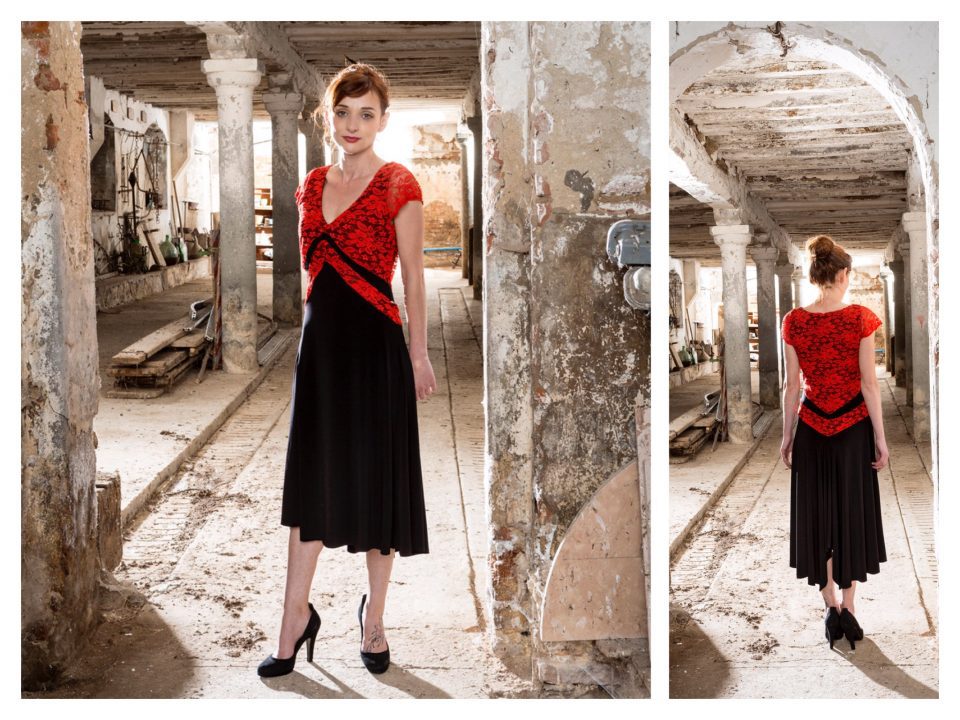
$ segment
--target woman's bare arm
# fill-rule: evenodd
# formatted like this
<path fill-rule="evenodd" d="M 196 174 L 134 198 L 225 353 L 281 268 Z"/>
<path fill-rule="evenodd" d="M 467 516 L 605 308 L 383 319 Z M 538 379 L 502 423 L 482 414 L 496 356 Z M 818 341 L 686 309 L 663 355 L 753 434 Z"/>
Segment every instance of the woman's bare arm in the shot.
<path fill-rule="evenodd" d="M 402 207 L 394 220 L 395 224 L 409 333 L 409 352 L 414 372 L 417 400 L 424 399 L 435 390 L 436 382 L 427 349 L 427 325 L 426 296 L 423 265 L 423 204 L 417 201 L 410 201 Z"/>
<path fill-rule="evenodd" d="M 877 456 L 873 466 L 877 470 L 881 469 L 886 465 L 888 458 L 888 451 L 885 438 L 882 413 L 882 404 L 879 385 L 876 375 L 875 354 L 875 347 L 873 334 L 861 339 L 859 349 L 859 363 L 861 379 L 861 389 L 872 425 L 877 449 Z"/>
<path fill-rule="evenodd" d="M 782 402 L 783 418 L 783 438 L 781 448 L 781 456 L 786 467 L 791 467 L 792 459 L 792 448 L 795 422 L 797 418 L 800 394 L 801 390 L 799 361 L 795 350 L 791 344 L 784 343 L 786 371 Z"/>

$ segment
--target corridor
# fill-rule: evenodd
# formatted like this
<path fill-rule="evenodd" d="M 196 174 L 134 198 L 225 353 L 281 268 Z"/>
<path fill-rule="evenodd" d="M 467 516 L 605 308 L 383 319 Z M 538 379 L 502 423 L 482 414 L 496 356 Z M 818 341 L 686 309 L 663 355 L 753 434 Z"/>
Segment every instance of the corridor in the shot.
<path fill-rule="evenodd" d="M 260 385 L 125 534 L 124 561 L 115 574 L 116 583 L 104 595 L 105 621 L 97 630 L 87 651 L 55 693 L 26 693 L 24 697 L 227 698 L 295 696 L 312 698 L 479 697 L 523 697 L 535 693 L 532 686 L 504 669 L 488 650 L 479 594 L 485 585 L 486 549 L 484 534 L 482 368 L 480 348 L 480 305 L 458 270 L 427 269 L 429 348 L 438 383 L 437 392 L 419 408 L 430 546 L 429 555 L 395 559 L 385 620 L 394 663 L 384 676 L 369 675 L 360 661 L 356 607 L 367 586 L 364 558 L 334 547 L 321 552 L 311 598 L 323 620 L 312 665 L 301 650 L 294 674 L 274 679 L 259 679 L 254 671 L 262 658 L 275 649 L 284 586 L 287 529 L 278 524 L 296 342 L 291 344 Z M 402 307 L 399 273 L 395 292 Z"/>
<path fill-rule="evenodd" d="M 797 579 L 788 564 L 790 473 L 779 460 L 781 421 L 774 422 L 753 455 L 688 540 L 671 564 L 670 653 L 670 697 L 790 697 L 929 698 L 938 696 L 937 569 L 934 551 L 933 497 L 927 446 L 918 451 L 908 432 L 905 392 L 888 377 L 881 379 L 884 420 L 891 461 L 880 474 L 884 534 L 888 560 L 857 589 L 857 615 L 866 634 L 853 653 L 844 639 L 830 651 L 823 637 L 822 602 L 816 589 Z"/>

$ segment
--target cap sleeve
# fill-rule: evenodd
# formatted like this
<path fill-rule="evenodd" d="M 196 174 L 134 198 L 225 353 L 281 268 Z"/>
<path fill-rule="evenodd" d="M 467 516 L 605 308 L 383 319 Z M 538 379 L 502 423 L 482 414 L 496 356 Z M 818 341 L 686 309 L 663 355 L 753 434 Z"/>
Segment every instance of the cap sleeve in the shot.
<path fill-rule="evenodd" d="M 791 309 L 784 317 L 782 322 L 781 335 L 783 342 L 790 345 L 794 345 L 794 339 L 792 331 L 794 313 Z"/>
<path fill-rule="evenodd" d="M 296 189 L 294 196 L 295 202 L 298 206 L 302 204 L 303 198 L 307 191 L 309 183 L 311 185 L 313 179 L 321 168 L 314 168 L 307 173 Z"/>
<path fill-rule="evenodd" d="M 387 203 L 390 219 L 394 219 L 402 207 L 412 200 L 422 202 L 422 193 L 421 188 L 413 173 L 401 164 L 393 175 L 388 193 Z"/>
<path fill-rule="evenodd" d="M 873 334 L 882 324 L 882 322 L 877 315 L 868 308 L 861 306 L 861 338 L 865 338 Z"/>

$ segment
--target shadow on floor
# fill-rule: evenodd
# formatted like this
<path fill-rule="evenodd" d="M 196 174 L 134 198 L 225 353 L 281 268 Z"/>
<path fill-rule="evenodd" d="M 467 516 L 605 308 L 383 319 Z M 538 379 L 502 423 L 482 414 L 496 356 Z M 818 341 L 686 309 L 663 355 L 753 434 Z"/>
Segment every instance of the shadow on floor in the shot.
<path fill-rule="evenodd" d="M 728 662 L 688 612 L 681 607 L 671 603 L 670 610 L 670 698 L 715 698 L 726 683 L 729 673 Z"/>
<path fill-rule="evenodd" d="M 867 637 L 857 643 L 855 652 L 849 651 L 849 645 L 845 639 L 841 639 L 835 646 L 834 651 L 846 657 L 851 664 L 862 672 L 872 681 L 906 698 L 916 699 L 923 698 L 939 698 L 938 691 L 920 682 L 908 674 L 882 652 L 876 644 Z"/>

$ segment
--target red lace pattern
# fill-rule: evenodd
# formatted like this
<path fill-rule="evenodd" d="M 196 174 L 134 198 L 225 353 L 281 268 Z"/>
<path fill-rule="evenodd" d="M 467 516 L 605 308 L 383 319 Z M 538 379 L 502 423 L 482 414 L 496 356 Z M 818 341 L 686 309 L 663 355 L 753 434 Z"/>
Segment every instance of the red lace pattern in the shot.
<path fill-rule="evenodd" d="M 400 163 L 389 162 L 380 167 L 357 200 L 328 224 L 322 213 L 322 194 L 329 166 L 319 167 L 309 172 L 295 192 L 295 197 L 299 210 L 299 237 L 302 267 L 315 239 L 325 232 L 354 262 L 391 284 L 399 257 L 394 219 L 403 205 L 410 201 L 422 201 L 421 189 L 414 175 Z M 307 265 L 308 283 L 304 302 L 308 301 L 315 280 L 323 266 L 328 262 L 354 290 L 399 326 L 401 319 L 396 303 L 371 284 L 347 264 L 328 242 L 317 242 Z"/>
<path fill-rule="evenodd" d="M 851 401 L 861 390 L 861 377 L 859 365 L 859 347 L 861 339 L 872 335 L 882 324 L 877 315 L 864 306 L 853 304 L 839 310 L 826 313 L 811 313 L 799 307 L 791 311 L 783 318 L 782 335 L 784 342 L 794 347 L 798 356 L 802 377 L 804 395 L 825 413 L 833 413 Z M 869 415 L 864 402 L 837 418 L 825 418 L 801 403 L 799 411 L 800 419 L 822 435 L 833 435 L 855 424 Z"/>

